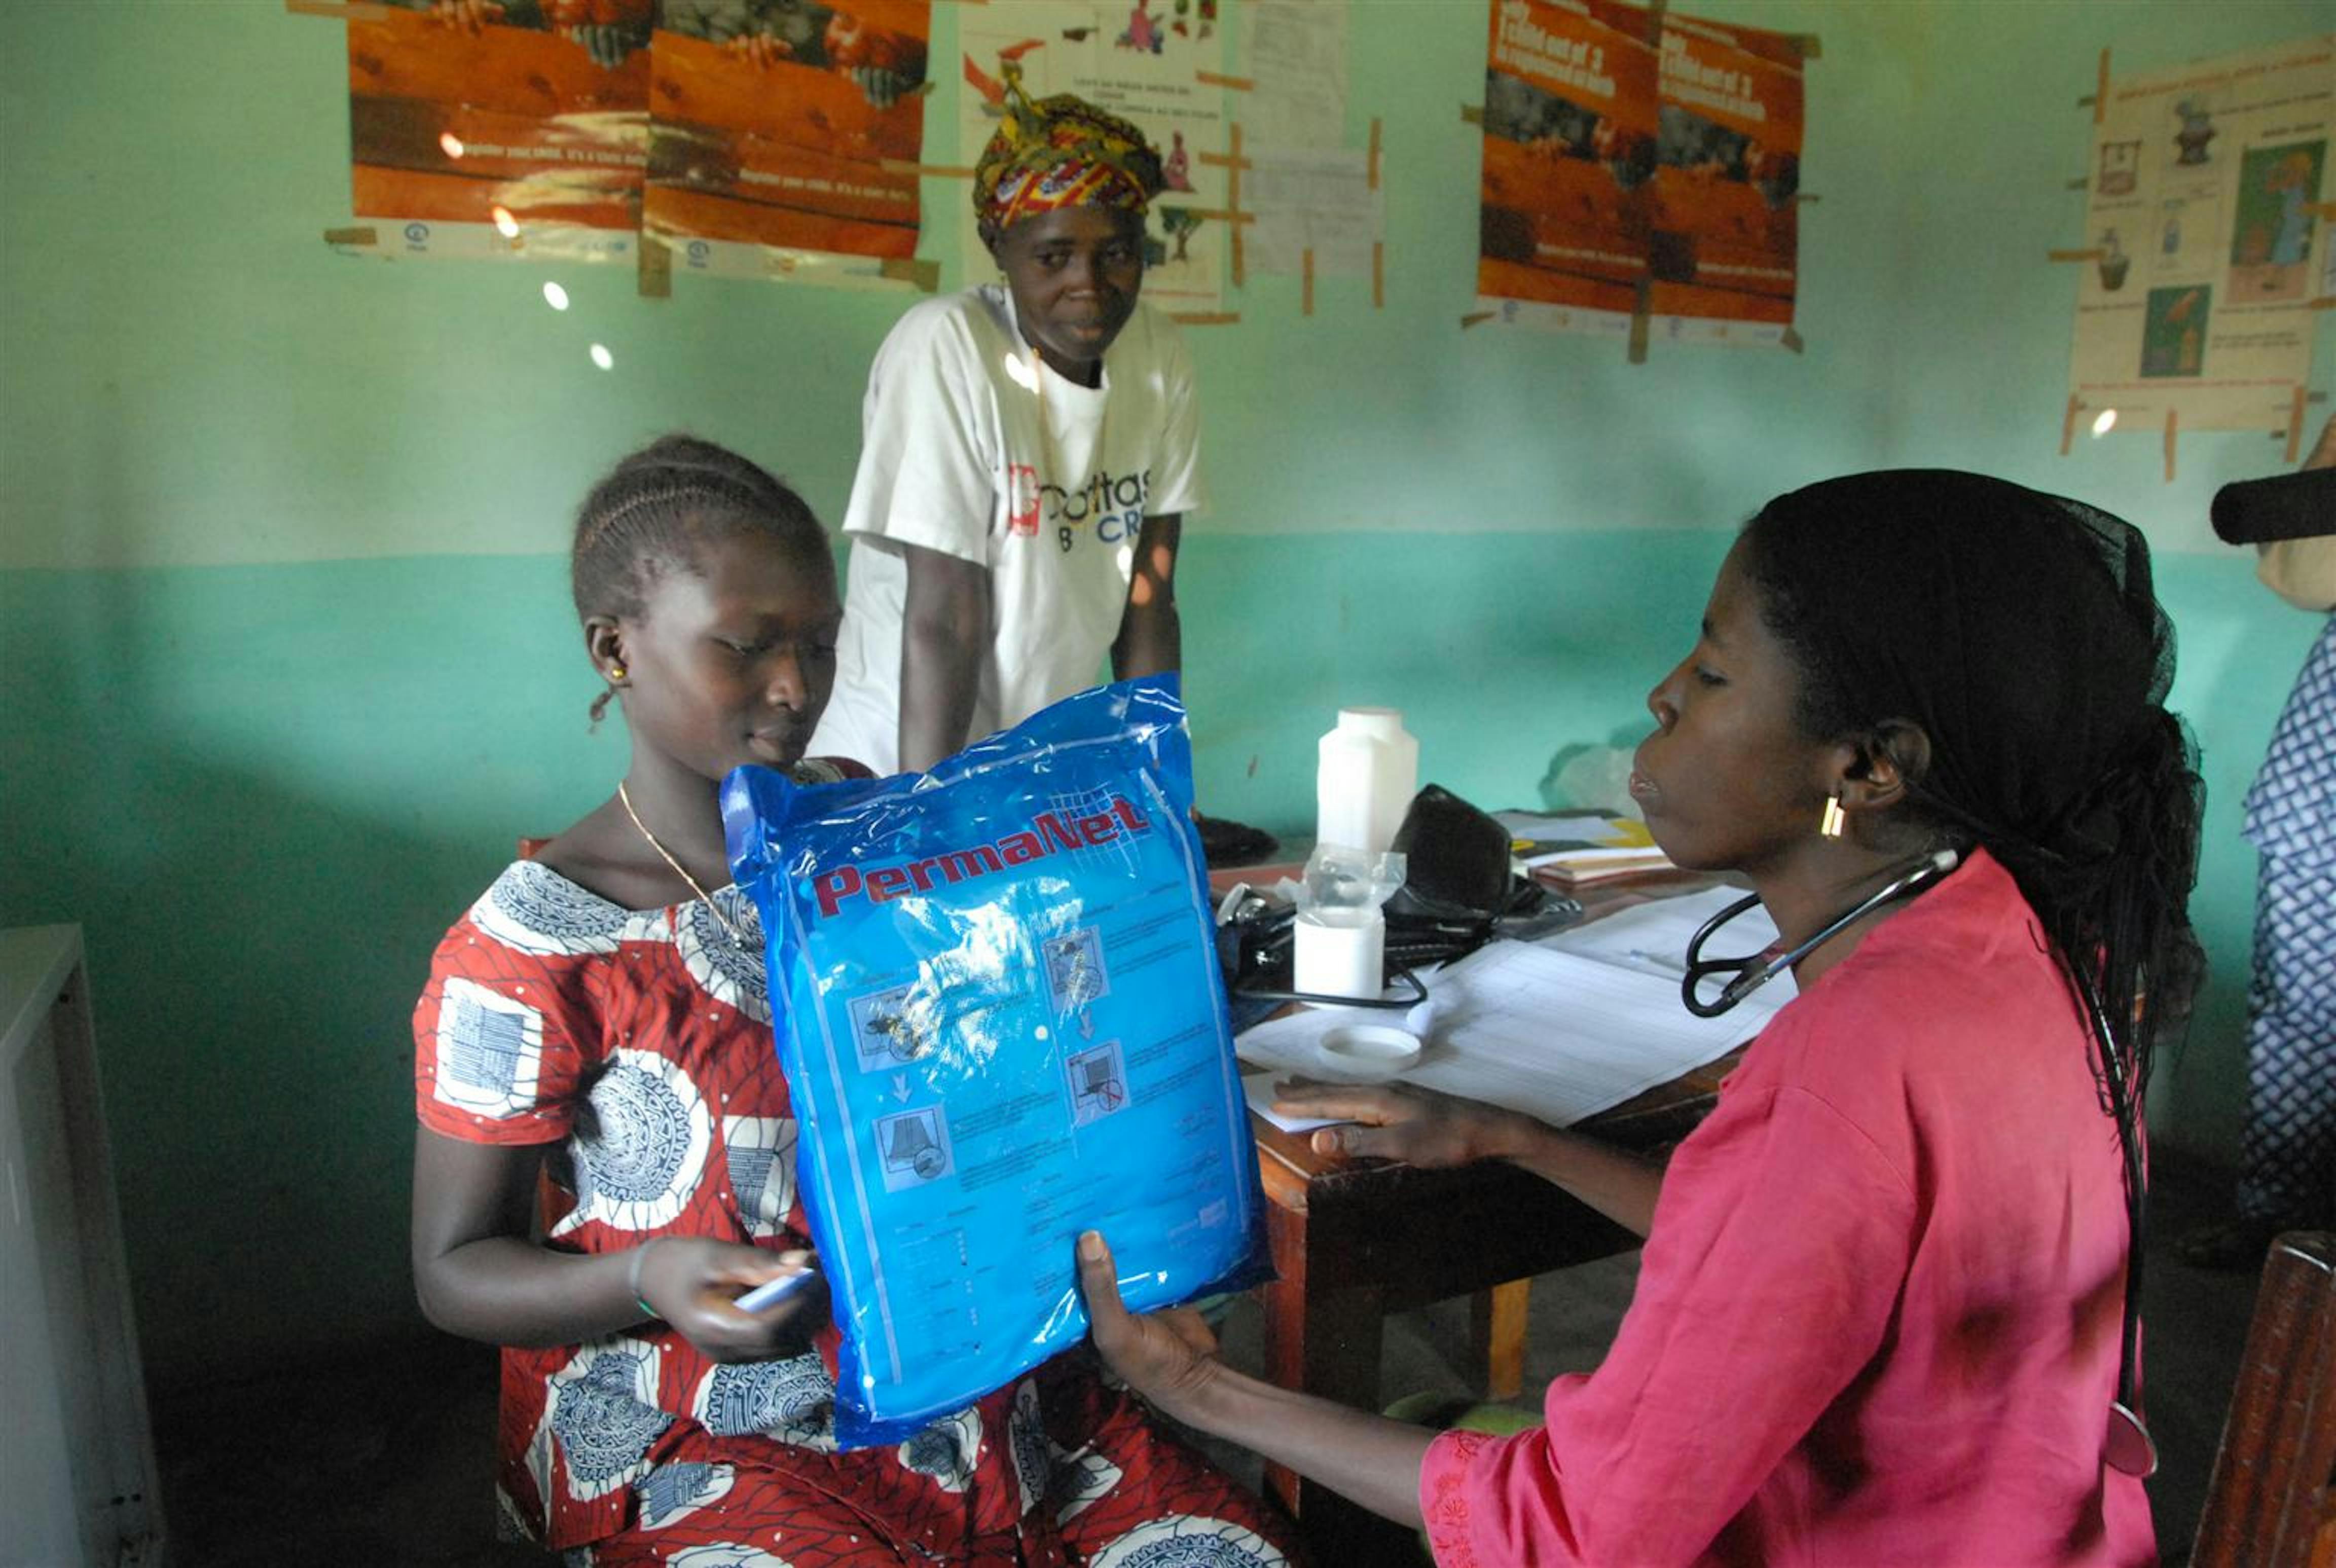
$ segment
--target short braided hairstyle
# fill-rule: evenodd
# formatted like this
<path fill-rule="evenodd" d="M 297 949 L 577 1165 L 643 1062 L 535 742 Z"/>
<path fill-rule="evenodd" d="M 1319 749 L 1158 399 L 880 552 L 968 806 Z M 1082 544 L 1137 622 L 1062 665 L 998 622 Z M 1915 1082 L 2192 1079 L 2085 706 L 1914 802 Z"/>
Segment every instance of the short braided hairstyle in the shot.
<path fill-rule="evenodd" d="M 692 570 L 698 543 L 714 536 L 757 531 L 832 568 L 828 536 L 798 493 L 755 463 L 724 446 L 684 433 L 667 434 L 620 461 L 588 494 L 579 511 L 571 554 L 571 589 L 579 618 L 639 615 L 653 584 L 668 570 Z"/>

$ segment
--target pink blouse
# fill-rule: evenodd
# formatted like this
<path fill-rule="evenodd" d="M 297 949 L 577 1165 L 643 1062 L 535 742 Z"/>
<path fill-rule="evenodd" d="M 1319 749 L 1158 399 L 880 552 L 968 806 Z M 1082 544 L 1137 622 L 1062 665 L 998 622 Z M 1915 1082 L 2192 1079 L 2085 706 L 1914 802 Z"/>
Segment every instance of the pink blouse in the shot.
<path fill-rule="evenodd" d="M 1725 1563 L 1883 1565 L 2130 1564 L 2156 1558 L 2142 1484 L 2104 1466 L 2101 1447 L 2117 1374 L 2127 1231 L 2116 1130 L 2098 1102 L 2080 1009 L 2010 875 L 1983 852 L 1884 923 L 1770 1024 L 1724 1086 L 1717 1110 L 1678 1150 L 1665 1178 L 1632 1304 L 1602 1367 L 1549 1387 L 1544 1426 L 1514 1437 L 1448 1432 L 1430 1447 L 1419 1492 L 1437 1563 L 1445 1565 Z"/>

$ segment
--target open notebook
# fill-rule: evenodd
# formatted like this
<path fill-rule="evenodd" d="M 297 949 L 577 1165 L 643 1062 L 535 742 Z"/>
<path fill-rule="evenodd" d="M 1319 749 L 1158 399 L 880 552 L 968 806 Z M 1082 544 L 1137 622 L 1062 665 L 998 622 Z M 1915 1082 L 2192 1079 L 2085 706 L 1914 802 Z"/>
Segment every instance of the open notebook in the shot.
<path fill-rule="evenodd" d="M 1522 1110 L 1559 1127 L 1594 1115 L 1744 1045 L 1795 993 L 1789 974 L 1781 975 L 1718 1019 L 1701 1019 L 1688 1012 L 1679 995 L 1688 939 L 1710 914 L 1743 895 L 1736 889 L 1721 888 L 1640 905 L 1535 943 L 1496 941 L 1426 978 L 1429 998 L 1412 1008 L 1405 1024 L 1426 1043 L 1420 1062 L 1397 1076 L 1398 1080 Z M 1334 1076 L 1315 1049 L 1322 1033 L 1340 1023 L 1392 1021 L 1387 1011 L 1317 1008 L 1258 1025 L 1236 1038 L 1252 1105 L 1261 1110 L 1276 1076 Z M 1776 939 L 1774 926 L 1757 907 L 1728 927 L 1710 950 L 1730 956 L 1756 951 Z M 1294 1124 L 1265 1114 L 1295 1131 L 1319 1123 Z"/>

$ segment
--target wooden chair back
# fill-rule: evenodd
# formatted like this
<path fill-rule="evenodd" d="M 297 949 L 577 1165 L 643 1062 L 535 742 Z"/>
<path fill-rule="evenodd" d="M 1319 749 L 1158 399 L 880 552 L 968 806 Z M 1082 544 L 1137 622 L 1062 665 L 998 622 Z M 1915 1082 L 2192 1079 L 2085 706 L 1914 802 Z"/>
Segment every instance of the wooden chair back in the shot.
<path fill-rule="evenodd" d="M 2273 1242 L 2191 1560 L 2194 1568 L 2336 1568 L 2336 1234 L 2291 1232 Z"/>

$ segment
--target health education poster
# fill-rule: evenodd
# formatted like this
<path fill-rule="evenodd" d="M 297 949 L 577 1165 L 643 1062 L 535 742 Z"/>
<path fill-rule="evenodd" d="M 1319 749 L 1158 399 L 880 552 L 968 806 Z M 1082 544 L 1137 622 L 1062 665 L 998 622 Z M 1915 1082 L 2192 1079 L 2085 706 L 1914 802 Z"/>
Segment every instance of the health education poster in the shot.
<path fill-rule="evenodd" d="M 2310 376 L 2317 301 L 2326 307 L 2336 251 L 2325 209 L 2336 187 L 2331 155 L 2336 137 L 2336 33 L 2286 45 L 2108 83 L 2096 128 L 2088 186 L 2087 261 L 2080 272 L 2072 355 L 2070 421 L 2097 419 L 2114 409 L 2116 428 L 2141 429 L 2290 430 L 2302 421 L 2302 396 Z"/>
<path fill-rule="evenodd" d="M 650 242 L 667 245 L 676 270 L 854 285 L 930 283 L 932 269 L 916 268 L 930 0 L 662 0 L 650 59 L 651 118 L 644 226 Z"/>
<path fill-rule="evenodd" d="M 1494 6 L 1484 104 L 1478 290 L 1484 307 L 1500 308 L 1506 319 L 1577 331 L 1626 334 L 1649 267 L 1660 129 L 1656 48 L 1650 41 L 1650 17 L 1642 8 L 1594 0 L 1578 8 L 1544 0 L 1498 0 Z"/>
<path fill-rule="evenodd" d="M 420 258 L 532 255 L 589 260 L 633 260 L 640 225 L 649 76 L 650 0 L 396 0 L 402 8 L 346 24 L 352 143 L 353 211 L 373 233 L 369 243 L 344 247 L 365 254 Z"/>
<path fill-rule="evenodd" d="M 1622 336 L 1642 311 L 1655 337 L 1771 345 L 1787 340 L 1796 298 L 1798 171 L 1805 123 L 1801 38 L 1666 14 L 1605 0 L 1498 0 L 1492 9 L 1486 77 L 1479 308 L 1511 322 Z"/>
<path fill-rule="evenodd" d="M 1202 158 L 1224 154 L 1226 121 L 1222 78 L 1231 0 L 1016 0 L 1015 4 L 964 6 L 958 13 L 964 85 L 959 93 L 959 144 L 964 165 L 973 165 L 997 128 L 1004 59 L 1019 62 L 1025 89 L 1035 98 L 1071 93 L 1135 122 L 1162 152 L 1167 189 L 1151 204 L 1143 296 L 1156 307 L 1178 317 L 1222 314 L 1228 223 L 1224 166 Z M 969 278 L 991 277 L 996 270 L 978 236 L 968 192 L 958 219 Z"/>
<path fill-rule="evenodd" d="M 1656 218 L 1649 246 L 1656 336 L 1672 338 L 1778 344 L 1792 323 L 1796 297 L 1799 173 L 1804 129 L 1803 43 L 1796 37 L 1667 14 L 1662 28 Z"/>

